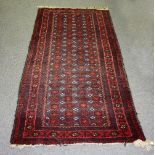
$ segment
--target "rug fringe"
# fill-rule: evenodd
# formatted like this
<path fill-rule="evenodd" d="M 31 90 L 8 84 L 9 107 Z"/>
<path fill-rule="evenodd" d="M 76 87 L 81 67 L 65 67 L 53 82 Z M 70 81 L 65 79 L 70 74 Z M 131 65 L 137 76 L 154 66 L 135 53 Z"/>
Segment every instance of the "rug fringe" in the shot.
<path fill-rule="evenodd" d="M 12 144 L 11 143 L 10 148 L 15 149 L 13 148 L 23 149 L 27 147 L 31 147 L 34 148 L 35 146 L 36 145 L 33 145 L 29 144 L 31 145 L 20 144 L 22 145 L 18 144 L 20 145 L 16 144 Z M 36 146 L 41 146 L 42 145 L 38 145 Z"/>
<path fill-rule="evenodd" d="M 147 150 L 148 151 L 150 151 L 152 148 L 154 144 L 154 142 L 149 140 L 143 141 L 139 139 L 133 142 L 134 146 L 143 148 Z"/>
<path fill-rule="evenodd" d="M 109 10 L 109 8 L 107 7 L 82 7 L 78 8 L 65 8 L 68 9 L 89 9 L 102 10 Z M 64 8 L 64 7 L 50 6 L 37 6 L 37 8 Z"/>
<path fill-rule="evenodd" d="M 28 144 L 10 144 L 10 148 L 14 149 L 15 148 L 22 149 L 31 147 L 32 148 L 43 146 L 48 147 L 60 146 L 61 148 L 61 146 L 76 145 L 88 145 L 86 144 L 93 145 L 97 145 L 101 146 L 106 145 L 113 145 L 122 144 L 120 143 L 104 143 L 106 144 L 102 143 L 74 143 L 72 144 L 61 144 L 63 145 L 57 144 L 51 144 L 47 145 L 45 144 L 34 144 L 36 145 Z"/>
<path fill-rule="evenodd" d="M 148 151 L 149 151 L 153 148 L 154 142 L 150 140 L 143 141 L 139 139 L 137 140 L 132 143 L 126 143 L 127 145 L 129 144 L 133 144 L 135 147 L 139 147 L 144 149 Z M 24 144 L 11 144 L 10 147 L 13 148 L 23 149 L 29 147 L 33 148 L 41 146 L 51 147 L 56 146 L 67 146 L 67 145 L 63 145 L 62 143 L 62 145 L 56 144 L 57 145 L 53 144 L 49 145 L 43 144 L 39 144 L 35 145 L 29 144 L 28 145 Z M 123 144 L 121 143 L 75 143 L 71 144 L 68 145 L 71 145 L 87 145 L 85 144 L 94 145 L 98 145 L 102 146 L 104 145 L 108 145 Z"/>

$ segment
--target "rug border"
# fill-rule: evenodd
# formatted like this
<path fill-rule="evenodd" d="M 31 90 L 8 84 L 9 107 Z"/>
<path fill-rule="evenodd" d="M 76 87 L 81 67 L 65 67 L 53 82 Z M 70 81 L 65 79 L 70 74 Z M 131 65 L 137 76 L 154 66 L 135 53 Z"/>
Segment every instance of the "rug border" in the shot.
<path fill-rule="evenodd" d="M 125 84 L 127 85 L 128 89 L 128 94 L 131 100 L 131 103 L 130 104 L 132 105 L 132 109 L 135 111 L 132 111 L 132 113 L 134 116 L 134 118 L 137 124 L 136 125 L 138 128 L 139 126 L 139 132 L 141 132 L 140 135 L 144 138 L 141 140 L 145 141 L 146 139 L 146 138 L 143 131 L 141 124 L 138 118 L 138 112 L 137 114 L 136 109 L 132 95 L 132 94 L 129 83 L 127 74 L 126 72 L 124 63 L 121 51 L 120 45 L 117 37 L 116 32 L 114 28 L 114 26 L 110 12 L 110 10 L 106 11 L 108 12 L 108 14 L 111 26 L 112 26 L 112 30 L 114 35 L 112 35 L 116 38 L 114 38 L 116 42 L 118 50 L 117 52 L 118 52 L 120 57 L 118 58 L 120 58 L 120 62 L 118 62 L 122 64 L 121 65 L 123 72 L 125 76 L 126 77 L 122 77 L 124 78 L 126 83 Z"/>
<path fill-rule="evenodd" d="M 16 123 L 18 120 L 18 113 L 17 113 L 20 107 L 20 97 L 22 93 L 21 94 L 22 89 L 22 86 L 24 82 L 24 80 L 23 80 L 26 75 L 26 71 L 29 63 L 28 62 L 32 60 L 32 58 L 33 50 L 31 50 L 34 45 L 34 42 L 37 35 L 37 29 L 39 26 L 39 19 L 41 12 L 42 14 L 41 9 L 38 9 L 37 12 L 36 18 L 34 23 L 33 28 L 31 39 L 30 38 L 29 45 L 27 50 L 27 54 L 23 68 L 23 72 L 22 73 L 20 82 L 18 90 L 18 96 L 17 100 L 16 109 L 14 115 L 13 127 L 12 129 L 10 141 L 11 144 L 16 144 L 14 143 L 13 142 L 15 137 Z"/>

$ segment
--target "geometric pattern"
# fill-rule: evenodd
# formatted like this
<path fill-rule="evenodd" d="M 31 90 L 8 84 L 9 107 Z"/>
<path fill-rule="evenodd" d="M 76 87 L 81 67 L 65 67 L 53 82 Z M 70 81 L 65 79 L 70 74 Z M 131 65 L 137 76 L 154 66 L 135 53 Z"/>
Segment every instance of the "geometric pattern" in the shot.
<path fill-rule="evenodd" d="M 43 8 L 38 10 L 38 14 L 36 20 L 34 30 L 29 49 L 21 82 L 18 102 L 13 130 L 11 140 L 11 144 L 50 144 L 88 142 L 98 143 L 119 142 L 132 142 L 137 139 L 146 140 L 137 119 L 132 99 L 123 65 L 122 59 L 118 43 L 111 20 L 109 10 L 81 9 L 55 9 Z"/>

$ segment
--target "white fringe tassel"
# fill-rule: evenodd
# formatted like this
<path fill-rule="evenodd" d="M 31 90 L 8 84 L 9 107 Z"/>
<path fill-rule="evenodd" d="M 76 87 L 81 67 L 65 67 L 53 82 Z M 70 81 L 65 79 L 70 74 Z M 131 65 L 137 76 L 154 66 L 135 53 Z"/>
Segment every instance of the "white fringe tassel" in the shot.
<path fill-rule="evenodd" d="M 133 142 L 133 143 L 136 147 L 140 147 L 146 149 L 148 151 L 150 151 L 152 148 L 154 144 L 154 142 L 149 140 L 143 141 L 139 139 Z"/>

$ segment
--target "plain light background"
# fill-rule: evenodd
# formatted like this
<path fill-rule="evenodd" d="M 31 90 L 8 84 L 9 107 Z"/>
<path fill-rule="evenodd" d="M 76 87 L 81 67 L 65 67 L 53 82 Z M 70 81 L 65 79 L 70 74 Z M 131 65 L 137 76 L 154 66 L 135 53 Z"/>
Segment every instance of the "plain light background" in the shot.
<path fill-rule="evenodd" d="M 103 7 L 107 5 L 103 0 L 29 0 L 0 0 L 0 22 L 1 26 L 0 33 L 0 154 L 5 155 L 73 155 L 118 155 L 152 155 L 153 151 L 148 152 L 140 148 L 137 148 L 131 144 L 127 144 L 125 148 L 123 144 L 109 145 L 111 144 L 101 145 L 92 144 L 76 145 L 70 145 L 61 147 L 59 146 L 48 147 L 44 146 L 33 148 L 28 147 L 21 150 L 17 148 L 11 149 L 9 142 L 13 124 L 15 111 L 17 103 L 18 91 L 20 81 L 28 49 L 29 43 L 32 33 L 38 5 L 44 6 L 67 7 L 71 8 L 90 7 Z M 130 86 L 139 120 L 143 129 L 145 135 L 147 139 L 153 140 L 154 127 L 153 126 L 153 82 L 153 0 L 107 0 L 117 36 L 119 41 Z"/>

